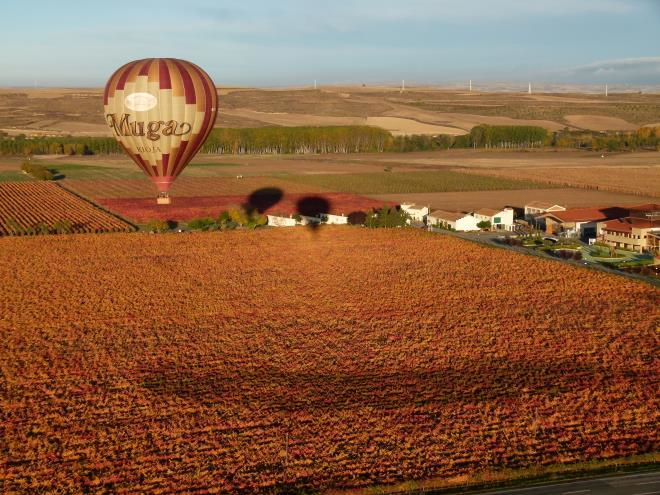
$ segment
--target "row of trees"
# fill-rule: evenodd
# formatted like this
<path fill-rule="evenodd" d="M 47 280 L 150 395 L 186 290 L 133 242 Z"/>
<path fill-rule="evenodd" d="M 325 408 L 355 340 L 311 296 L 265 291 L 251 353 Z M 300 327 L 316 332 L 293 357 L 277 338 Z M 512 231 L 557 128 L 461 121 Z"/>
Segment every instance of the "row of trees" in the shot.
<path fill-rule="evenodd" d="M 92 137 L 74 137 L 70 136 L 54 137 L 27 137 L 23 134 L 15 137 L 0 136 L 0 155 L 21 155 L 25 156 L 34 155 L 54 154 L 65 155 L 82 155 L 113 154 L 122 152 L 121 148 L 114 138 Z"/>
<path fill-rule="evenodd" d="M 233 128 L 216 128 L 211 133 L 202 149 L 202 153 L 217 154 L 303 154 L 426 151 L 455 148 L 532 148 L 545 146 L 611 151 L 644 149 L 660 149 L 660 128 L 644 127 L 636 131 L 607 133 L 587 131 L 563 131 L 552 133 L 541 127 L 531 126 L 500 126 L 480 125 L 473 128 L 469 134 L 459 136 L 439 135 L 434 136 L 426 135 L 394 136 L 380 128 L 365 126 L 287 127 Z M 27 137 L 23 135 L 12 137 L 0 136 L 0 155 L 16 155 L 51 154 L 77 155 L 112 154 L 123 152 L 114 138 L 88 137 Z"/>
<path fill-rule="evenodd" d="M 660 127 L 643 127 L 635 131 L 619 132 L 572 131 L 567 130 L 551 133 L 544 128 L 533 126 L 498 126 L 480 125 L 473 128 L 469 134 L 458 136 L 440 135 L 436 136 L 420 135 L 394 137 L 384 151 L 426 151 L 456 148 L 536 148 L 545 146 L 559 148 L 575 148 L 599 151 L 632 151 L 642 149 L 660 150 Z"/>
<path fill-rule="evenodd" d="M 651 149 L 660 150 L 660 127 L 642 127 L 636 131 L 609 133 L 600 133 L 580 131 L 570 131 L 566 130 L 553 134 L 548 145 L 561 148 L 571 148 L 588 149 L 600 151 L 619 151 L 645 149 Z"/>
<path fill-rule="evenodd" d="M 392 137 L 390 133 L 380 128 L 365 126 L 336 126 L 316 127 L 308 126 L 306 127 L 271 127 L 235 129 L 229 128 L 218 128 L 213 131 L 207 140 L 202 150 L 206 153 L 219 154 L 291 154 L 380 152 L 385 151 Z"/>

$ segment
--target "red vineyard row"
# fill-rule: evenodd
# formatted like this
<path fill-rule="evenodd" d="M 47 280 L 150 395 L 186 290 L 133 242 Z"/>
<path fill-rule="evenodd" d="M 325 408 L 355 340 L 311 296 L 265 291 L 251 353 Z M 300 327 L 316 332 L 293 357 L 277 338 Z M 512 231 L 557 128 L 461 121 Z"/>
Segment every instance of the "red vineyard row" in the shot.
<path fill-rule="evenodd" d="M 308 199 L 314 209 L 314 203 L 320 203 L 321 213 L 342 214 L 348 215 L 354 212 L 365 212 L 373 208 L 380 208 L 386 203 L 382 201 L 347 193 L 324 193 L 294 194 L 285 192 L 280 199 L 273 201 L 267 199 L 263 201 L 255 201 L 247 195 L 210 196 L 204 197 L 173 197 L 171 205 L 157 205 L 155 198 L 134 198 L 130 199 L 112 198 L 101 198 L 94 200 L 109 210 L 117 213 L 126 218 L 138 223 L 143 223 L 153 220 L 168 220 L 185 221 L 202 217 L 214 217 L 231 207 L 255 204 L 254 207 L 262 213 L 278 213 L 286 215 L 301 213 L 305 214 L 305 206 L 301 207 L 301 200 Z"/>
<path fill-rule="evenodd" d="M 0 235 L 16 235 L 32 233 L 46 233 L 58 228 L 63 231 L 79 233 L 122 232 L 133 231 L 132 226 L 60 187 L 56 184 L 43 182 L 21 182 L 19 183 L 0 183 Z"/>

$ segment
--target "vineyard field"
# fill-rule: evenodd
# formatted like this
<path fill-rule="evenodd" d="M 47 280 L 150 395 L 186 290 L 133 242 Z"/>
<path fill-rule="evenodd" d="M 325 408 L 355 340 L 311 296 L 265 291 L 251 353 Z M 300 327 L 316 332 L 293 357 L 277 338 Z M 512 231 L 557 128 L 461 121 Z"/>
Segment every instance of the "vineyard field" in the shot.
<path fill-rule="evenodd" d="M 248 195 L 261 189 L 278 189 L 288 193 L 314 193 L 328 191 L 324 188 L 286 181 L 276 177 L 252 177 L 248 176 L 238 179 L 234 177 L 183 177 L 177 178 L 170 191 L 172 197 L 194 197 L 235 195 Z M 156 193 L 154 185 L 146 178 L 134 180 L 112 179 L 96 180 L 64 180 L 64 186 L 86 197 L 96 199 L 101 198 L 108 199 L 125 198 L 154 198 Z"/>
<path fill-rule="evenodd" d="M 186 197 L 173 197 L 171 205 L 157 205 L 154 198 L 99 198 L 95 200 L 98 204 L 136 223 L 146 223 L 152 220 L 163 220 L 186 221 L 203 217 L 215 217 L 232 207 L 246 206 L 258 209 L 260 213 L 289 215 L 303 213 L 298 206 L 299 202 L 306 198 L 313 198 L 312 203 L 320 202 L 321 207 L 319 211 L 311 211 L 307 214 L 327 213 L 348 215 L 354 212 L 366 212 L 373 208 L 379 208 L 390 202 L 344 193 L 315 193 L 299 194 L 283 193 L 279 199 L 279 193 L 273 197 L 267 193 L 254 199 L 251 195 L 237 195 Z"/>
<path fill-rule="evenodd" d="M 10 182 L 0 184 L 0 235 L 15 235 L 39 233 L 50 233 L 59 230 L 74 233 L 126 232 L 134 230 L 132 226 L 60 187 L 56 184 L 44 182 Z"/>
<path fill-rule="evenodd" d="M 297 175 L 282 177 L 289 181 L 314 187 L 319 187 L 331 190 L 359 194 L 390 194 L 436 192 L 510 190 L 536 189 L 552 187 L 546 184 L 544 185 L 537 182 L 498 177 L 490 177 L 445 170 L 419 172 L 393 172 L 371 173 Z"/>
<path fill-rule="evenodd" d="M 412 229 L 373 229 L 325 226 L 312 231 L 304 228 L 177 234 L 122 234 L 4 238 L 0 245 L 0 399 L 0 478 L 5 493 L 293 493 L 366 487 L 415 479 L 464 477 L 490 470 L 576 462 L 655 452 L 660 448 L 658 400 L 658 289 L 636 281 Z"/>

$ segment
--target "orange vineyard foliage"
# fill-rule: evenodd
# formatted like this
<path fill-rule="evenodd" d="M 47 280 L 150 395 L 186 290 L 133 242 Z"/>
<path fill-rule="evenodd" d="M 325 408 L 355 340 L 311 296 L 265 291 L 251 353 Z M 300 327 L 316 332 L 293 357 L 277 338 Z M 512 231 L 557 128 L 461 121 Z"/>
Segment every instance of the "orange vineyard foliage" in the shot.
<path fill-rule="evenodd" d="M 498 467 L 515 467 L 615 457 L 658 450 L 658 289 L 631 280 L 419 231 L 326 226 L 316 231 L 292 229 L 165 235 L 122 234 L 70 237 L 0 239 L 0 311 L 0 478 L 6 492 L 135 493 L 290 493 L 304 489 L 349 488 L 420 478 L 459 476 Z"/>
<path fill-rule="evenodd" d="M 277 188 L 289 194 L 328 192 L 322 188 L 305 184 L 300 184 L 275 177 L 254 177 L 248 176 L 240 178 L 232 177 L 184 177 L 177 178 L 172 187 L 171 194 L 175 198 L 184 197 L 226 196 L 247 195 L 262 188 Z M 152 199 L 156 193 L 153 184 L 146 179 L 99 179 L 95 180 L 73 179 L 64 180 L 65 187 L 72 190 L 85 197 L 96 199 L 143 198 Z"/>
<path fill-rule="evenodd" d="M 40 233 L 47 233 L 58 228 L 69 232 L 84 233 L 115 232 L 127 232 L 134 229 L 129 224 L 107 213 L 55 184 L 42 182 L 10 182 L 0 184 L 0 235 Z"/>

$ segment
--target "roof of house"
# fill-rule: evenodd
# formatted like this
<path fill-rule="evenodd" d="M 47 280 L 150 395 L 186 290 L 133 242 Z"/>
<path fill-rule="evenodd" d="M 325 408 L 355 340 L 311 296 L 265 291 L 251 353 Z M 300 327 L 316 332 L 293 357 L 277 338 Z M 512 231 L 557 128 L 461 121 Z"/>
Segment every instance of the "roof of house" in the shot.
<path fill-rule="evenodd" d="M 432 212 L 429 216 L 435 218 L 448 221 L 456 221 L 468 215 L 467 213 L 461 212 L 453 212 L 441 210 L 437 210 Z"/>
<path fill-rule="evenodd" d="M 633 228 L 641 229 L 660 228 L 660 220 L 647 220 L 634 217 L 628 217 L 624 218 L 616 219 L 605 222 L 604 230 L 617 232 L 630 233 Z"/>
<path fill-rule="evenodd" d="M 525 207 L 529 207 L 547 210 L 548 209 L 555 207 L 566 209 L 566 208 L 560 205 L 544 201 L 533 201 L 526 204 Z"/>
<path fill-rule="evenodd" d="M 627 207 L 632 211 L 647 212 L 649 212 L 660 211 L 660 204 L 650 203 L 646 203 L 648 204 L 645 204 Z"/>
<path fill-rule="evenodd" d="M 548 212 L 541 216 L 546 218 L 551 217 L 563 223 L 578 222 L 604 221 L 628 216 L 629 212 L 628 208 L 612 207 L 590 207 L 586 208 L 572 208 L 561 211 Z"/>
<path fill-rule="evenodd" d="M 417 205 L 413 203 L 403 203 L 400 205 L 402 208 L 409 209 L 416 209 L 420 210 L 426 208 L 427 208 L 427 206 L 423 206 Z"/>
<path fill-rule="evenodd" d="M 485 216 L 487 216 L 491 217 L 501 212 L 503 210 L 499 210 L 485 207 L 486 208 L 481 208 L 475 211 L 474 213 Z"/>

